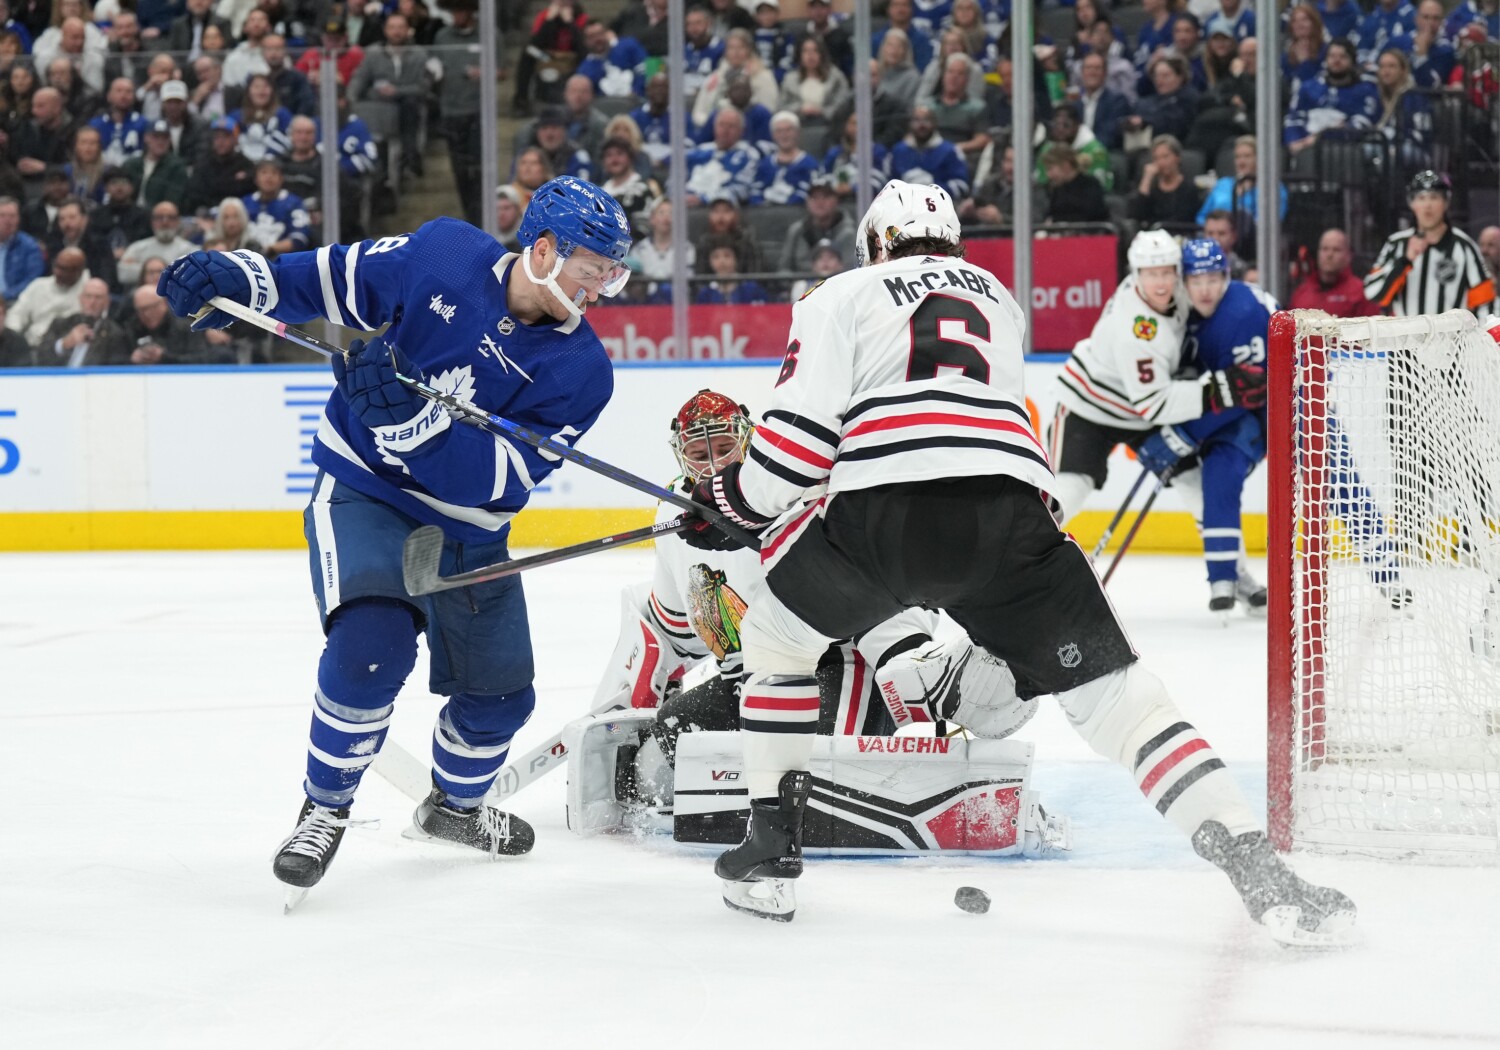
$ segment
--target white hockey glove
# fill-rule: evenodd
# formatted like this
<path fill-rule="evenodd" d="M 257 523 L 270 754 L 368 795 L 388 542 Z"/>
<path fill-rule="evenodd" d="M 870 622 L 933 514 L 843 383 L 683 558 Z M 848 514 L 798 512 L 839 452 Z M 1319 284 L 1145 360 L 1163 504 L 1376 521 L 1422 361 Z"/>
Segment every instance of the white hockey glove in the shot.
<path fill-rule="evenodd" d="M 931 644 L 896 656 L 875 674 L 877 688 L 898 727 L 913 721 L 940 720 L 956 722 L 978 738 L 1002 739 L 1016 732 L 1036 713 L 1036 700 L 1022 701 L 1016 694 L 1014 677 L 1005 662 L 965 638 L 952 642 Z"/>

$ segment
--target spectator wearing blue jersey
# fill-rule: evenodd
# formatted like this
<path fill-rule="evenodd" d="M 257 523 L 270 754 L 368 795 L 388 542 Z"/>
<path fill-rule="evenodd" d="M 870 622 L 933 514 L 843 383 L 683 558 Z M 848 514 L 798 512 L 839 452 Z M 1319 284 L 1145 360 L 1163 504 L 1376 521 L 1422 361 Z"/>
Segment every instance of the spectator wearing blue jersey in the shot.
<path fill-rule="evenodd" d="M 835 127 L 842 129 L 839 137 L 827 151 L 822 162 L 822 167 L 840 198 L 852 200 L 857 194 L 857 185 L 863 169 L 856 161 L 857 114 L 851 111 Z M 877 193 L 889 179 L 889 152 L 878 140 L 871 143 L 870 168 L 864 172 L 873 193 Z"/>
<path fill-rule="evenodd" d="M 312 241 L 310 217 L 303 199 L 285 190 L 282 170 L 278 161 L 269 158 L 261 161 L 255 167 L 256 193 L 243 199 L 251 224 L 251 233 L 264 247 L 265 253 L 270 257 L 308 248 Z"/>
<path fill-rule="evenodd" d="M 266 74 L 254 74 L 247 81 L 242 106 L 231 115 L 237 127 L 239 149 L 252 163 L 281 156 L 288 148 L 288 134 L 294 114 L 281 103 L 273 80 Z"/>
<path fill-rule="evenodd" d="M 1357 34 L 1359 23 L 1363 15 L 1357 0 L 1318 0 L 1317 7 L 1329 39 L 1343 37 L 1352 38 Z"/>
<path fill-rule="evenodd" d="M 664 168 L 670 157 L 670 85 L 668 75 L 664 72 L 658 72 L 648 78 L 645 87 L 645 102 L 628 114 L 640 131 L 642 138 L 642 150 L 655 167 Z"/>
<path fill-rule="evenodd" d="M 648 57 L 645 48 L 635 38 L 622 38 L 599 19 L 589 19 L 584 26 L 584 45 L 586 53 L 578 69 L 578 74 L 587 78 L 601 97 L 624 98 L 641 93 L 644 85 L 644 68 Z"/>
<path fill-rule="evenodd" d="M 17 199 L 10 197 L 0 197 L 0 297 L 8 302 L 12 301 L 31 283 L 44 273 L 45 263 L 40 246 L 34 238 L 20 229 L 21 206 Z"/>
<path fill-rule="evenodd" d="M 107 166 L 119 166 L 144 150 L 144 137 L 147 121 L 136 108 L 135 84 L 130 79 L 121 77 L 111 81 L 106 97 L 106 110 L 91 120 L 88 126 L 94 128 L 100 135 L 104 161 Z"/>
<path fill-rule="evenodd" d="M 771 71 L 779 85 L 790 66 L 790 53 L 793 42 L 791 36 L 781 27 L 781 15 L 778 0 L 758 0 L 754 11 L 755 27 L 752 32 L 756 52 L 767 69 Z"/>
<path fill-rule="evenodd" d="M 1380 52 L 1398 38 L 1412 35 L 1416 25 L 1416 8 L 1407 0 L 1379 0 L 1369 14 L 1362 20 L 1355 40 L 1359 65 L 1372 69 Z"/>
<path fill-rule="evenodd" d="M 1443 33 L 1445 40 L 1454 47 L 1459 47 L 1460 39 L 1471 26 L 1479 26 L 1482 37 L 1491 41 L 1500 39 L 1500 3 L 1495 0 L 1462 0 L 1447 17 Z"/>
<path fill-rule="evenodd" d="M 1258 213 L 1258 196 L 1255 191 L 1257 172 L 1256 138 L 1252 135 L 1242 135 L 1235 139 L 1233 151 L 1233 173 L 1222 176 L 1216 180 L 1198 211 L 1196 221 L 1201 226 L 1211 212 L 1219 210 L 1247 214 L 1253 222 Z M 1285 220 L 1288 203 L 1287 191 L 1283 184 L 1279 188 L 1279 220 Z"/>
<path fill-rule="evenodd" d="M 1377 63 L 1376 77 L 1380 110 L 1373 127 L 1394 147 L 1397 162 L 1405 170 L 1425 168 L 1430 162 L 1429 150 L 1433 132 L 1433 118 L 1429 101 L 1416 87 L 1411 74 L 1410 61 L 1405 52 L 1397 47 L 1388 47 L 1380 53 Z"/>
<path fill-rule="evenodd" d="M 1392 41 L 1392 45 L 1401 48 L 1410 56 L 1412 77 L 1416 86 L 1425 89 L 1440 89 L 1445 87 L 1457 61 L 1456 49 L 1444 39 L 1442 26 L 1444 11 L 1441 0 L 1423 0 L 1417 5 L 1416 28 L 1412 34 L 1399 37 Z"/>
<path fill-rule="evenodd" d="M 755 177 L 760 161 L 760 152 L 744 140 L 745 124 L 744 114 L 731 106 L 718 111 L 713 120 L 713 142 L 687 153 L 686 201 L 690 208 L 725 195 L 738 202 L 748 201 L 753 190 Z"/>
<path fill-rule="evenodd" d="M 1203 23 L 1204 35 L 1210 35 L 1216 31 L 1227 31 L 1237 42 L 1256 35 L 1255 14 L 1250 0 L 1220 0 L 1219 10 L 1208 16 Z"/>
<path fill-rule="evenodd" d="M 1288 10 L 1286 42 L 1280 61 L 1283 98 L 1295 99 L 1303 83 L 1313 79 L 1321 72 L 1326 55 L 1326 41 L 1324 25 L 1316 7 L 1306 1 L 1294 5 Z"/>
<path fill-rule="evenodd" d="M 936 37 L 940 30 L 950 21 L 955 5 L 954 0 L 913 0 L 912 24 L 931 37 Z"/>
<path fill-rule="evenodd" d="M 694 99 L 709 77 L 718 67 L 724 55 L 725 44 L 714 31 L 714 18 L 702 4 L 692 6 L 685 12 L 683 25 L 686 38 L 684 56 L 684 90 L 689 101 Z"/>
<path fill-rule="evenodd" d="M 908 134 L 891 150 L 889 171 L 890 177 L 921 185 L 933 185 L 943 189 L 956 201 L 968 195 L 970 185 L 968 168 L 962 155 L 953 143 L 946 141 L 936 129 L 933 113 L 930 107 L 918 106 L 912 110 Z"/>
<path fill-rule="evenodd" d="M 954 0 L 951 12 L 938 27 L 928 31 L 930 36 L 956 32 L 959 36 L 964 52 L 978 63 L 992 62 L 997 40 L 986 21 L 984 8 L 978 0 Z"/>
<path fill-rule="evenodd" d="M 1159 59 L 1173 55 L 1181 58 L 1186 65 L 1188 79 L 1196 91 L 1206 90 L 1207 84 L 1202 52 L 1203 38 L 1202 25 L 1191 12 L 1183 11 L 1174 16 L 1172 23 L 1172 46 L 1153 59 L 1149 60 L 1138 81 L 1138 97 L 1143 98 L 1153 93 L 1156 89 L 1150 72 Z"/>
<path fill-rule="evenodd" d="M 410 595 L 402 579 L 402 545 L 416 527 L 432 524 L 443 532 L 443 568 L 508 559 L 509 524 L 562 459 L 492 430 L 460 425 L 443 407 L 416 394 L 398 376 L 412 375 L 531 430 L 571 444 L 592 427 L 614 390 L 610 360 L 583 312 L 624 287 L 629 239 L 625 216 L 599 188 L 573 180 L 553 180 L 534 196 L 519 231 L 523 254 L 509 255 L 491 237 L 461 221 L 441 217 L 408 234 L 265 259 L 201 252 L 180 260 L 164 273 L 159 288 L 179 317 L 193 316 L 219 294 L 293 325 L 320 317 L 370 333 L 333 359 L 335 385 L 311 453 L 318 472 L 305 521 L 312 581 L 326 640 L 318 671 L 299 814 L 272 865 L 275 876 L 300 891 L 320 881 L 331 863 L 362 776 L 383 743 L 396 698 L 416 664 L 418 634 L 428 635 L 430 690 L 446 698 L 432 736 L 432 794 L 417 808 L 414 834 L 495 855 L 528 853 L 535 839 L 529 824 L 483 803 L 516 733 L 534 710 L 533 660 L 524 592 L 516 576 L 433 597 Z M 222 328 L 232 319 L 211 311 L 198 326 Z"/>
<path fill-rule="evenodd" d="M 912 0 L 889 0 L 886 11 L 887 27 L 873 33 L 871 43 L 871 54 L 879 57 L 885 36 L 893 29 L 900 30 L 908 42 L 910 58 L 918 74 L 926 68 L 933 56 L 933 48 L 931 36 L 913 23 L 914 7 Z"/>
<path fill-rule="evenodd" d="M 14 17 L 7 0 L 0 0 L 0 32 L 9 32 L 15 34 L 20 44 L 22 53 L 31 54 L 33 47 L 33 35 L 26 25 Z"/>
<path fill-rule="evenodd" d="M 813 181 L 820 173 L 820 166 L 817 160 L 800 147 L 801 124 L 797 114 L 783 110 L 771 118 L 772 147 L 760 160 L 750 200 L 751 204 L 803 204 Z"/>
<path fill-rule="evenodd" d="M 1370 129 L 1379 113 L 1379 95 L 1375 85 L 1363 79 L 1358 68 L 1356 51 L 1351 41 L 1340 39 L 1329 42 L 1323 71 L 1314 79 L 1303 84 L 1284 120 L 1283 139 L 1289 152 L 1295 156 L 1312 146 L 1320 136 L 1330 131 L 1343 130 L 1359 133 Z"/>
<path fill-rule="evenodd" d="M 735 279 L 744 269 L 734 243 L 722 235 L 710 234 L 700 244 L 700 251 L 706 250 L 710 271 L 716 280 L 700 284 L 693 301 L 701 305 L 756 305 L 768 302 L 768 296 L 763 286 L 756 281 Z"/>
<path fill-rule="evenodd" d="M 743 138 L 764 156 L 775 148 L 771 132 L 772 110 L 753 100 L 750 83 L 744 76 L 734 76 L 729 82 L 727 95 L 721 108 L 735 108 L 743 115 L 745 127 Z M 699 145 L 704 144 L 712 139 L 713 127 L 711 122 L 701 127 L 695 139 Z"/>
<path fill-rule="evenodd" d="M 1138 31 L 1136 45 L 1131 55 L 1132 62 L 1139 75 L 1143 75 L 1151 60 L 1160 52 L 1170 47 L 1172 43 L 1173 5 L 1169 0 L 1142 0 L 1141 7 L 1147 18 Z"/>

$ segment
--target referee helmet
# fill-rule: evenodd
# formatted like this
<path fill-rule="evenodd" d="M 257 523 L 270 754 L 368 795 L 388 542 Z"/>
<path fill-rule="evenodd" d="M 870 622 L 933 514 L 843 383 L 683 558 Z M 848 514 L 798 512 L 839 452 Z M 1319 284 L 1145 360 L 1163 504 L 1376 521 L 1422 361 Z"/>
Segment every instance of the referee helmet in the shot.
<path fill-rule="evenodd" d="M 1425 170 L 1415 174 L 1408 184 L 1406 198 L 1408 202 L 1415 198 L 1419 193 L 1432 192 L 1441 194 L 1445 200 L 1451 199 L 1452 191 L 1452 182 L 1449 176 L 1445 173 L 1432 170 Z"/>

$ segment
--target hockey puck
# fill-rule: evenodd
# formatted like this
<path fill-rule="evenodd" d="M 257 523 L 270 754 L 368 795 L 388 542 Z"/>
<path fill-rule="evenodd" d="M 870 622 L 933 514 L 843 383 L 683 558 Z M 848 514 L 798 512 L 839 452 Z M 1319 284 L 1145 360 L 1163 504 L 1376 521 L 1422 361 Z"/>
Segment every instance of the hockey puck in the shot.
<path fill-rule="evenodd" d="M 983 891 L 975 887 L 963 886 L 956 891 L 954 901 L 957 907 L 970 914 L 985 914 L 989 909 L 991 901 L 989 896 Z"/>

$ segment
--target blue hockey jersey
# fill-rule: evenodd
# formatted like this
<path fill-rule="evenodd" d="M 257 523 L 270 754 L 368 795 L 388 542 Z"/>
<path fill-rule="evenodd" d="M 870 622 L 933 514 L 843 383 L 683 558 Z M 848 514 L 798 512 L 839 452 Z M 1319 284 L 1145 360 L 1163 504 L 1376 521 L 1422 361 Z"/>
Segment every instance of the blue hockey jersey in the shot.
<path fill-rule="evenodd" d="M 284 239 L 291 239 L 296 249 L 307 248 L 311 242 L 311 222 L 305 203 L 301 197 L 282 189 L 273 200 L 264 201 L 258 193 L 243 198 L 250 222 L 250 231 L 255 240 L 269 247 Z"/>
<path fill-rule="evenodd" d="M 648 103 L 628 113 L 641 131 L 643 139 L 643 150 L 655 165 L 663 165 L 667 163 L 671 154 L 669 121 L 671 112 L 665 110 L 659 114 L 653 114 Z"/>
<path fill-rule="evenodd" d="M 1397 37 L 1411 35 L 1415 29 L 1416 10 L 1413 4 L 1402 2 L 1392 9 L 1379 5 L 1361 21 L 1356 41 L 1360 65 L 1373 66 L 1380 52 Z"/>
<path fill-rule="evenodd" d="M 357 116 L 350 114 L 340 130 L 339 147 L 340 151 L 339 166 L 343 173 L 355 178 L 374 172 L 379 154 L 366 123 Z M 318 118 L 312 118 L 317 129 L 317 148 L 320 155 L 323 149 L 321 123 Z"/>
<path fill-rule="evenodd" d="M 684 53 L 684 89 L 690 100 L 718 66 L 723 57 L 724 45 L 719 36 L 715 35 L 701 49 L 690 40 L 686 41 Z"/>
<path fill-rule="evenodd" d="M 1342 37 L 1353 38 L 1357 32 L 1359 22 L 1363 14 L 1356 0 L 1344 0 L 1339 7 L 1333 7 L 1328 0 L 1318 0 L 1317 8 L 1324 23 L 1325 33 L 1329 40 Z"/>
<path fill-rule="evenodd" d="M 1334 86 L 1327 83 L 1326 75 L 1321 75 L 1303 83 L 1294 103 L 1284 120 L 1284 143 L 1289 144 L 1299 141 L 1318 130 L 1316 110 L 1335 110 L 1344 114 L 1343 129 L 1360 132 L 1369 130 L 1380 115 L 1381 105 L 1377 86 L 1372 81 L 1360 80 L 1348 86 Z"/>
<path fill-rule="evenodd" d="M 445 217 L 428 222 L 414 233 L 284 255 L 269 264 L 271 316 L 295 324 L 319 317 L 368 332 L 390 323 L 384 338 L 399 348 L 415 377 L 516 423 L 570 444 L 591 427 L 613 392 L 612 370 L 607 354 L 588 322 L 577 319 L 533 325 L 521 324 L 507 313 L 508 281 L 528 279 L 516 270 L 520 257 L 506 252 L 494 239 L 462 221 Z M 371 429 L 363 424 L 336 389 L 328 401 L 313 447 L 313 462 L 340 481 L 425 523 L 438 525 L 458 542 L 494 542 L 534 489 L 561 461 L 521 443 L 457 422 L 436 404 L 405 427 Z"/>
<path fill-rule="evenodd" d="M 644 69 L 648 56 L 643 46 L 634 37 L 619 38 L 604 57 L 591 54 L 580 63 L 578 74 L 589 78 L 599 95 L 609 97 L 627 97 L 644 93 Z"/>
<path fill-rule="evenodd" d="M 247 159 L 257 163 L 267 157 L 275 158 L 283 155 L 290 149 L 289 130 L 294 115 L 285 107 L 279 107 L 276 111 L 263 119 L 252 120 L 243 108 L 230 115 L 238 129 L 238 147 Z"/>
<path fill-rule="evenodd" d="M 1217 32 L 1224 32 L 1233 37 L 1237 42 L 1255 36 L 1255 17 L 1253 6 L 1248 0 L 1244 0 L 1236 14 L 1232 16 L 1227 15 L 1221 10 L 1212 13 L 1203 21 L 1203 35 L 1205 39 Z"/>
<path fill-rule="evenodd" d="M 935 144 L 917 148 L 909 139 L 903 139 L 891 149 L 889 161 L 889 177 L 917 184 L 935 185 L 943 189 L 956 201 L 968 196 L 969 182 L 968 168 L 963 156 L 951 142 L 939 139 Z"/>
<path fill-rule="evenodd" d="M 1136 46 L 1130 57 L 1133 64 L 1139 73 L 1144 75 L 1150 59 L 1160 48 L 1170 47 L 1172 42 L 1172 27 L 1173 19 L 1169 17 L 1159 29 L 1149 21 L 1142 25 L 1138 33 Z"/>
<path fill-rule="evenodd" d="M 800 204 L 804 203 L 813 178 L 820 173 L 819 161 L 805 151 L 799 151 L 798 156 L 789 163 L 782 163 L 774 152 L 764 155 L 760 162 L 751 196 L 751 204 Z"/>
<path fill-rule="evenodd" d="M 1270 296 L 1256 287 L 1240 281 L 1231 281 L 1213 316 L 1205 319 L 1196 311 L 1190 312 L 1183 348 L 1183 362 L 1197 367 L 1200 374 L 1227 369 L 1237 364 L 1266 365 L 1269 320 L 1279 307 Z M 1177 426 L 1199 442 L 1251 412 L 1241 408 L 1229 408 Z"/>
<path fill-rule="evenodd" d="M 1485 13 L 1477 0 L 1465 0 L 1449 14 L 1444 24 L 1443 35 L 1447 42 L 1456 46 L 1458 36 L 1463 29 L 1475 22 L 1481 23 L 1485 28 L 1487 38 L 1492 41 L 1500 38 L 1500 11 Z"/>
<path fill-rule="evenodd" d="M 737 202 L 743 204 L 749 201 L 760 159 L 760 152 L 747 142 L 740 142 L 722 151 L 711 145 L 687 153 L 685 160 L 688 173 L 686 189 L 706 203 L 721 194 L 733 196 Z"/>
<path fill-rule="evenodd" d="M 95 117 L 86 125 L 96 130 L 100 135 L 103 160 L 106 166 L 123 166 L 126 161 L 144 152 L 144 135 L 149 124 L 139 112 L 132 112 L 120 121 L 113 121 L 107 111 Z"/>

